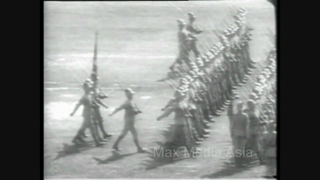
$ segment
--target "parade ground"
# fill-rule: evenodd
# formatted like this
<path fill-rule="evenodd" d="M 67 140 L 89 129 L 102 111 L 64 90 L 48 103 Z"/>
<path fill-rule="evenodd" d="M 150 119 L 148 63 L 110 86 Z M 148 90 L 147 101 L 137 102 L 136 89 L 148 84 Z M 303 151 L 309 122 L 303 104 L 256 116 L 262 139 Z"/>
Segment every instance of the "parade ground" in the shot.
<path fill-rule="evenodd" d="M 199 37 L 198 45 L 201 54 L 205 53 L 204 48 L 217 42 L 213 30 L 222 29 L 228 24 L 235 23 L 231 15 L 240 6 L 247 10 L 247 21 L 253 28 L 250 46 L 251 57 L 260 64 L 255 72 L 262 68 L 266 54 L 273 46 L 269 35 L 275 33 L 275 23 L 274 8 L 269 2 L 261 0 L 255 1 L 243 1 L 193 2 L 119 2 L 45 2 L 44 7 L 44 145 L 44 171 L 45 179 L 80 178 L 188 178 L 258 178 L 264 174 L 266 166 L 260 165 L 254 156 L 250 162 L 249 166 L 242 168 L 236 168 L 232 162 L 232 158 L 228 152 L 232 150 L 231 139 L 229 131 L 229 120 L 225 112 L 212 123 L 209 138 L 204 139 L 200 147 L 204 152 L 198 157 L 192 158 L 181 158 L 172 162 L 160 160 L 154 150 L 164 143 L 170 125 L 173 121 L 173 114 L 160 121 L 155 120 L 162 112 L 161 110 L 172 96 L 174 92 L 166 82 L 155 82 L 165 77 L 178 53 L 177 32 L 177 19 L 183 19 L 187 21 L 186 14 L 191 11 L 197 16 L 195 24 L 205 31 Z M 85 139 L 88 144 L 81 146 L 74 146 L 71 141 L 82 124 L 81 109 L 71 118 L 70 114 L 83 93 L 77 79 L 83 82 L 91 72 L 94 44 L 95 31 L 99 31 L 98 48 L 98 71 L 102 88 L 105 93 L 109 94 L 109 98 L 102 101 L 110 108 L 106 109 L 101 108 L 105 129 L 114 136 L 102 147 L 95 147 L 88 129 L 86 133 L 89 137 Z M 148 153 L 138 153 L 129 132 L 119 145 L 122 150 L 119 154 L 112 151 L 112 145 L 123 129 L 123 111 L 111 117 L 110 113 L 125 101 L 124 92 L 120 90 L 119 84 L 123 87 L 130 87 L 136 92 L 134 99 L 143 113 L 137 116 L 136 123 L 140 144 L 147 149 Z M 245 101 L 255 81 L 254 77 L 250 77 L 248 83 L 238 89 L 239 96 Z"/>

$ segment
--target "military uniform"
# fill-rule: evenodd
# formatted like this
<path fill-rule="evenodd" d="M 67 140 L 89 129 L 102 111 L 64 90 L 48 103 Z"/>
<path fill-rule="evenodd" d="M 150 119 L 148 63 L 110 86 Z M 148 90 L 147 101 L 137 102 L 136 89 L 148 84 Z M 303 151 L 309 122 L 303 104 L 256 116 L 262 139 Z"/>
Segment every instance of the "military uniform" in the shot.
<path fill-rule="evenodd" d="M 81 139 L 81 135 L 83 135 L 86 128 L 88 127 L 95 142 L 96 146 L 98 146 L 102 144 L 99 140 L 96 134 L 97 134 L 94 128 L 93 121 L 93 117 L 94 115 L 92 109 L 92 94 L 90 93 L 91 91 L 89 90 L 90 86 L 86 82 L 83 86 L 85 93 L 85 94 L 79 101 L 76 106 L 74 110 L 71 114 L 71 116 L 75 113 L 80 106 L 83 105 L 83 109 L 82 114 L 83 119 L 84 119 L 81 127 L 78 131 L 76 135 L 73 139 L 72 142 L 76 144 L 79 142 L 77 141 L 84 141 Z"/>
<path fill-rule="evenodd" d="M 124 126 L 121 134 L 115 142 L 113 146 L 114 149 L 118 151 L 120 150 L 118 147 L 119 142 L 125 137 L 128 132 L 129 131 L 130 131 L 133 137 L 133 140 L 138 150 L 138 152 L 144 152 L 146 151 L 142 148 L 141 147 L 138 141 L 138 135 L 135 126 L 134 127 L 135 121 L 135 116 L 139 113 L 141 113 L 133 101 L 132 98 L 128 98 L 124 103 L 117 108 L 115 110 L 111 115 L 112 115 L 121 110 L 125 110 L 124 121 Z M 131 96 L 135 93 L 129 88 L 125 90 L 126 93 L 131 95 Z"/>
<path fill-rule="evenodd" d="M 261 153 L 262 149 L 261 138 L 260 120 L 259 116 L 259 112 L 256 110 L 247 109 L 246 112 L 249 118 L 249 137 L 247 145 L 247 148 L 249 148 L 254 151 L 257 155 L 260 161 L 260 163 L 264 163 L 263 158 Z"/>
<path fill-rule="evenodd" d="M 265 155 L 264 153 L 267 167 L 267 176 L 275 176 L 276 174 L 276 136 L 277 136 L 276 132 L 273 127 L 272 129 L 268 129 L 268 131 L 264 133 Z M 271 123 L 273 123 L 275 122 L 271 121 L 270 120 L 269 125 L 270 126 Z"/>
<path fill-rule="evenodd" d="M 190 123 L 186 117 L 186 113 L 187 105 L 184 101 L 183 99 L 180 99 L 171 104 L 171 106 L 165 110 L 165 112 L 157 118 L 157 120 L 161 120 L 163 118 L 168 116 L 173 112 L 175 113 L 174 120 L 174 128 L 172 132 L 168 142 L 166 144 L 167 148 L 176 148 L 180 146 L 184 146 L 187 148 L 188 152 L 192 154 L 193 147 L 195 147 L 195 146 L 192 135 Z M 181 95 L 178 96 L 185 96 L 185 92 L 183 92 L 177 89 L 176 93 Z"/>
<path fill-rule="evenodd" d="M 246 114 L 242 113 L 242 110 L 240 109 L 239 108 L 237 113 L 232 115 L 232 125 L 231 129 L 232 131 L 232 135 L 234 150 L 234 154 L 236 155 L 235 160 L 237 166 L 241 166 L 243 162 L 243 156 L 238 157 L 237 155 L 237 151 L 242 153 L 245 147 L 245 145 L 249 135 L 248 131 L 249 129 L 249 122 L 248 117 Z"/>
<path fill-rule="evenodd" d="M 189 18 L 190 22 L 189 23 L 186 27 L 186 31 L 187 30 L 193 34 L 194 35 L 202 33 L 202 30 L 201 30 L 194 25 L 193 22 L 195 18 L 194 14 L 192 13 L 188 13 Z M 196 39 L 192 39 L 194 40 L 190 41 L 190 50 L 192 50 L 195 56 L 198 57 L 199 57 L 200 54 L 197 48 L 196 43 Z"/>
<path fill-rule="evenodd" d="M 185 63 L 189 66 L 190 59 L 189 58 L 190 41 L 191 41 L 196 38 L 195 37 L 185 29 L 185 25 L 184 21 L 179 19 L 180 20 L 177 20 L 179 27 L 178 36 L 178 40 L 179 48 L 178 46 L 179 52 L 179 54 L 176 60 L 170 67 L 170 68 L 172 71 L 176 63 L 180 64 L 180 65 L 184 63 L 181 61 L 187 62 Z"/>

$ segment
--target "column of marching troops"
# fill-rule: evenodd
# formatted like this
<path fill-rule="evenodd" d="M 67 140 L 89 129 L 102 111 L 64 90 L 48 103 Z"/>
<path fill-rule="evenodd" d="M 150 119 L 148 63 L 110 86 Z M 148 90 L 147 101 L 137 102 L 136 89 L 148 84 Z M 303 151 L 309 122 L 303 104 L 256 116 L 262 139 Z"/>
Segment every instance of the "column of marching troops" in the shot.
<path fill-rule="evenodd" d="M 257 154 L 261 164 L 266 160 L 270 167 L 274 167 L 275 163 L 275 123 L 269 120 L 276 120 L 276 108 L 275 97 L 276 93 L 275 80 L 275 67 L 276 51 L 274 48 L 269 54 L 268 60 L 269 64 L 258 77 L 256 85 L 249 97 L 250 99 L 247 103 L 248 108 L 240 111 L 240 115 L 233 112 L 233 101 L 239 97 L 234 91 L 248 81 L 248 76 L 252 74 L 256 64 L 250 57 L 249 44 L 251 37 L 250 33 L 253 29 L 246 24 L 246 9 L 240 8 L 235 16 L 235 23 L 227 28 L 219 37 L 220 42 L 213 44 L 207 52 L 201 55 L 196 46 L 197 37 L 202 31 L 193 24 L 196 16 L 192 13 L 188 13 L 190 22 L 187 26 L 182 20 L 178 20 L 179 30 L 178 34 L 179 44 L 179 56 L 170 68 L 167 81 L 175 89 L 174 96 L 161 111 L 165 111 L 157 119 L 158 121 L 174 112 L 174 128 L 168 141 L 165 146 L 170 149 L 185 146 L 190 155 L 194 157 L 197 147 L 200 145 L 204 138 L 208 138 L 209 133 L 210 123 L 214 122 L 214 116 L 218 116 L 230 105 L 228 113 L 231 124 L 230 129 L 234 147 L 239 149 L 239 144 L 248 150 L 252 149 Z M 82 86 L 85 94 L 80 100 L 71 114 L 72 117 L 77 110 L 82 105 L 84 106 L 82 114 L 84 118 L 83 124 L 72 141 L 74 144 L 81 144 L 86 136 L 84 132 L 88 127 L 97 147 L 101 145 L 112 135 L 105 132 L 103 125 L 103 119 L 99 110 L 100 106 L 109 108 L 99 100 L 107 97 L 98 87 L 97 67 L 95 61 L 92 75 Z M 126 110 L 125 119 L 131 119 L 127 114 L 133 114 L 133 120 L 136 113 L 132 100 L 133 91 L 127 88 L 126 94 L 128 101 L 115 110 L 118 111 L 122 108 Z M 245 117 L 248 119 L 248 133 L 244 135 L 235 134 L 238 122 L 237 117 Z M 126 120 L 124 131 L 117 140 L 113 148 L 119 150 L 117 144 L 125 135 L 127 131 L 136 132 L 133 124 Z M 138 152 L 145 152 L 138 143 L 137 134 L 133 133 L 135 142 L 138 148 Z M 236 165 L 240 166 L 243 162 L 243 157 L 236 158 Z M 99 134 L 99 127 L 103 135 L 103 140 Z M 244 103 L 238 103 L 237 108 L 239 109 Z M 195 54 L 190 58 L 189 51 L 191 51 Z M 178 87 L 174 87 L 171 83 L 178 83 Z M 273 173 L 274 168 L 270 168 L 270 172 Z M 264 124 L 268 124 L 268 128 L 265 128 Z M 181 66 L 176 67 L 177 63 Z"/>
<path fill-rule="evenodd" d="M 208 137 L 210 127 L 209 123 L 214 122 L 213 117 L 218 116 L 238 97 L 235 92 L 236 88 L 247 82 L 249 74 L 250 76 L 257 64 L 250 58 L 249 44 L 251 37 L 250 31 L 254 29 L 248 27 L 245 22 L 246 11 L 241 7 L 235 17 L 235 24 L 227 28 L 219 38 L 220 42 L 212 46 L 207 53 L 201 56 L 195 45 L 196 35 L 202 32 L 199 28 L 192 31 L 188 31 L 192 25 L 185 25 L 183 20 L 178 20 L 180 30 L 178 34 L 180 46 L 179 55 L 176 61 L 170 68 L 173 71 L 168 73 L 168 82 L 175 90 L 174 96 L 163 109 L 164 113 L 157 118 L 160 120 L 173 112 L 175 113 L 175 124 L 170 138 L 165 146 L 170 149 L 185 146 L 190 155 L 193 156 L 196 148 L 200 144 L 203 139 Z M 258 100 L 261 96 L 268 83 L 270 85 L 269 78 L 275 77 L 275 59 L 276 53 L 274 48 L 269 54 L 270 66 L 266 67 L 259 78 L 256 86 L 250 96 L 248 109 L 244 110 L 248 115 L 250 122 L 250 129 L 253 125 L 256 112 L 254 108 L 259 105 L 253 100 Z M 273 85 L 268 97 L 267 106 L 260 104 L 264 107 L 261 111 L 261 116 L 255 119 L 269 120 L 275 118 L 275 103 L 274 99 L 275 91 L 275 84 L 273 81 Z M 249 140 L 246 146 L 247 149 L 254 149 L 262 164 L 265 162 L 260 149 L 251 148 L 259 145 L 260 141 L 254 141 L 254 136 L 250 134 L 248 138 L 253 140 Z M 193 51 L 194 55 L 193 62 L 189 56 L 189 51 Z M 179 80 L 178 87 L 174 87 L 172 81 Z M 175 72 L 174 69 L 174 64 L 181 64 Z M 236 157 L 236 164 L 241 167 L 241 163 Z M 193 13 L 189 13 L 189 18 L 195 17 Z M 265 124 L 259 121 L 258 126 Z M 231 110 L 230 117 L 233 113 Z"/>

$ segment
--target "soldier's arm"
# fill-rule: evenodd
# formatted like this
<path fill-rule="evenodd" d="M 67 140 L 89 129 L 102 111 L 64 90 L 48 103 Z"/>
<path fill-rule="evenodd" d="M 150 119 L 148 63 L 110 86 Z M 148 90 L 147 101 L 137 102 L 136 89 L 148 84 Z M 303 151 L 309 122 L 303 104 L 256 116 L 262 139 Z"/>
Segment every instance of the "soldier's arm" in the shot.
<path fill-rule="evenodd" d="M 121 110 L 125 109 L 127 106 L 128 105 L 126 101 L 125 103 L 124 103 L 113 111 L 109 116 L 111 116 L 120 111 Z"/>
<path fill-rule="evenodd" d="M 161 109 L 163 111 L 169 107 L 170 105 L 171 107 L 172 102 L 173 104 L 174 99 L 170 99 L 166 106 L 165 107 Z"/>
<path fill-rule="evenodd" d="M 107 107 L 100 99 L 95 99 L 97 100 L 93 100 L 98 104 L 99 104 L 107 109 L 108 109 L 108 105 Z"/>
<path fill-rule="evenodd" d="M 196 26 L 194 26 L 194 30 L 196 34 L 199 34 L 203 32 L 204 31 Z"/>
<path fill-rule="evenodd" d="M 193 34 L 189 33 L 188 34 L 187 36 L 193 40 L 196 40 L 197 39 Z"/>
<path fill-rule="evenodd" d="M 160 115 L 157 119 L 158 121 L 165 117 L 169 116 L 174 110 L 174 109 L 171 105 L 171 107 L 166 109 L 163 114 Z"/>
<path fill-rule="evenodd" d="M 110 97 L 109 96 L 101 90 L 100 86 L 99 89 L 98 98 L 103 99 Z"/>
<path fill-rule="evenodd" d="M 82 104 L 82 99 L 80 99 L 78 103 L 76 105 L 73 111 L 70 115 L 71 116 L 73 116 Z"/>

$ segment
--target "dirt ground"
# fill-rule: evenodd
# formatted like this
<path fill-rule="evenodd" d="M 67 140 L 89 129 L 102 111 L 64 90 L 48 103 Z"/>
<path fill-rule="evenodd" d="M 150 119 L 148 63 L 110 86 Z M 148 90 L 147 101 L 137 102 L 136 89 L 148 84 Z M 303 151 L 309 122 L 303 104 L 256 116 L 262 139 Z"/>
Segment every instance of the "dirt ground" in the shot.
<path fill-rule="evenodd" d="M 268 29 L 274 33 L 275 29 L 274 10 L 271 4 L 262 0 L 243 3 L 239 1 L 197 2 L 174 2 L 174 6 L 167 2 L 145 2 L 141 3 L 127 2 L 108 2 L 96 4 L 87 1 L 85 8 L 78 3 L 64 2 L 45 2 L 45 47 L 44 52 L 45 56 L 44 123 L 44 166 L 46 179 L 59 178 L 193 178 L 257 178 L 265 173 L 265 166 L 257 164 L 257 159 L 253 158 L 249 166 L 245 168 L 235 168 L 227 154 L 232 146 L 229 131 L 229 120 L 225 113 L 216 118 L 216 122 L 211 124 L 210 137 L 204 140 L 200 147 L 204 150 L 210 150 L 221 155 L 206 157 L 187 158 L 168 163 L 159 161 L 154 157 L 153 150 L 166 140 L 163 135 L 173 121 L 173 115 L 160 121 L 156 121 L 156 117 L 161 113 L 161 109 L 173 94 L 173 90 L 165 83 L 154 82 L 164 77 L 177 54 L 177 25 L 176 20 L 184 16 L 177 8 L 185 12 L 193 11 L 197 17 L 197 25 L 206 31 L 199 38 L 199 44 L 207 44 L 217 42 L 211 30 L 222 27 L 224 21 L 231 23 L 231 8 L 244 7 L 248 10 L 247 18 L 253 29 L 252 34 L 252 41 L 250 45 L 252 58 L 260 63 L 256 73 L 264 64 L 263 59 L 265 53 L 271 46 Z M 103 101 L 111 108 L 101 110 L 105 128 L 114 135 L 107 144 L 101 147 L 94 147 L 91 137 L 87 138 L 88 145 L 81 147 L 74 146 L 71 142 L 82 122 L 80 108 L 74 117 L 69 116 L 82 93 L 73 74 L 82 81 L 87 77 L 80 67 L 81 65 L 87 72 L 91 71 L 95 30 L 99 30 L 98 56 L 99 72 L 102 86 L 111 97 Z M 123 111 L 111 117 L 107 115 L 125 100 L 123 92 L 115 90 L 117 82 L 126 87 L 132 87 L 136 92 L 135 101 L 143 112 L 137 118 L 136 125 L 141 143 L 150 153 L 138 154 L 134 145 L 131 134 L 127 135 L 120 144 L 122 152 L 118 154 L 113 153 L 111 147 L 123 127 Z M 253 88 L 254 77 L 250 77 L 249 82 L 238 90 L 242 99 L 246 100 L 248 92 Z M 203 54 L 203 45 L 198 46 Z"/>

